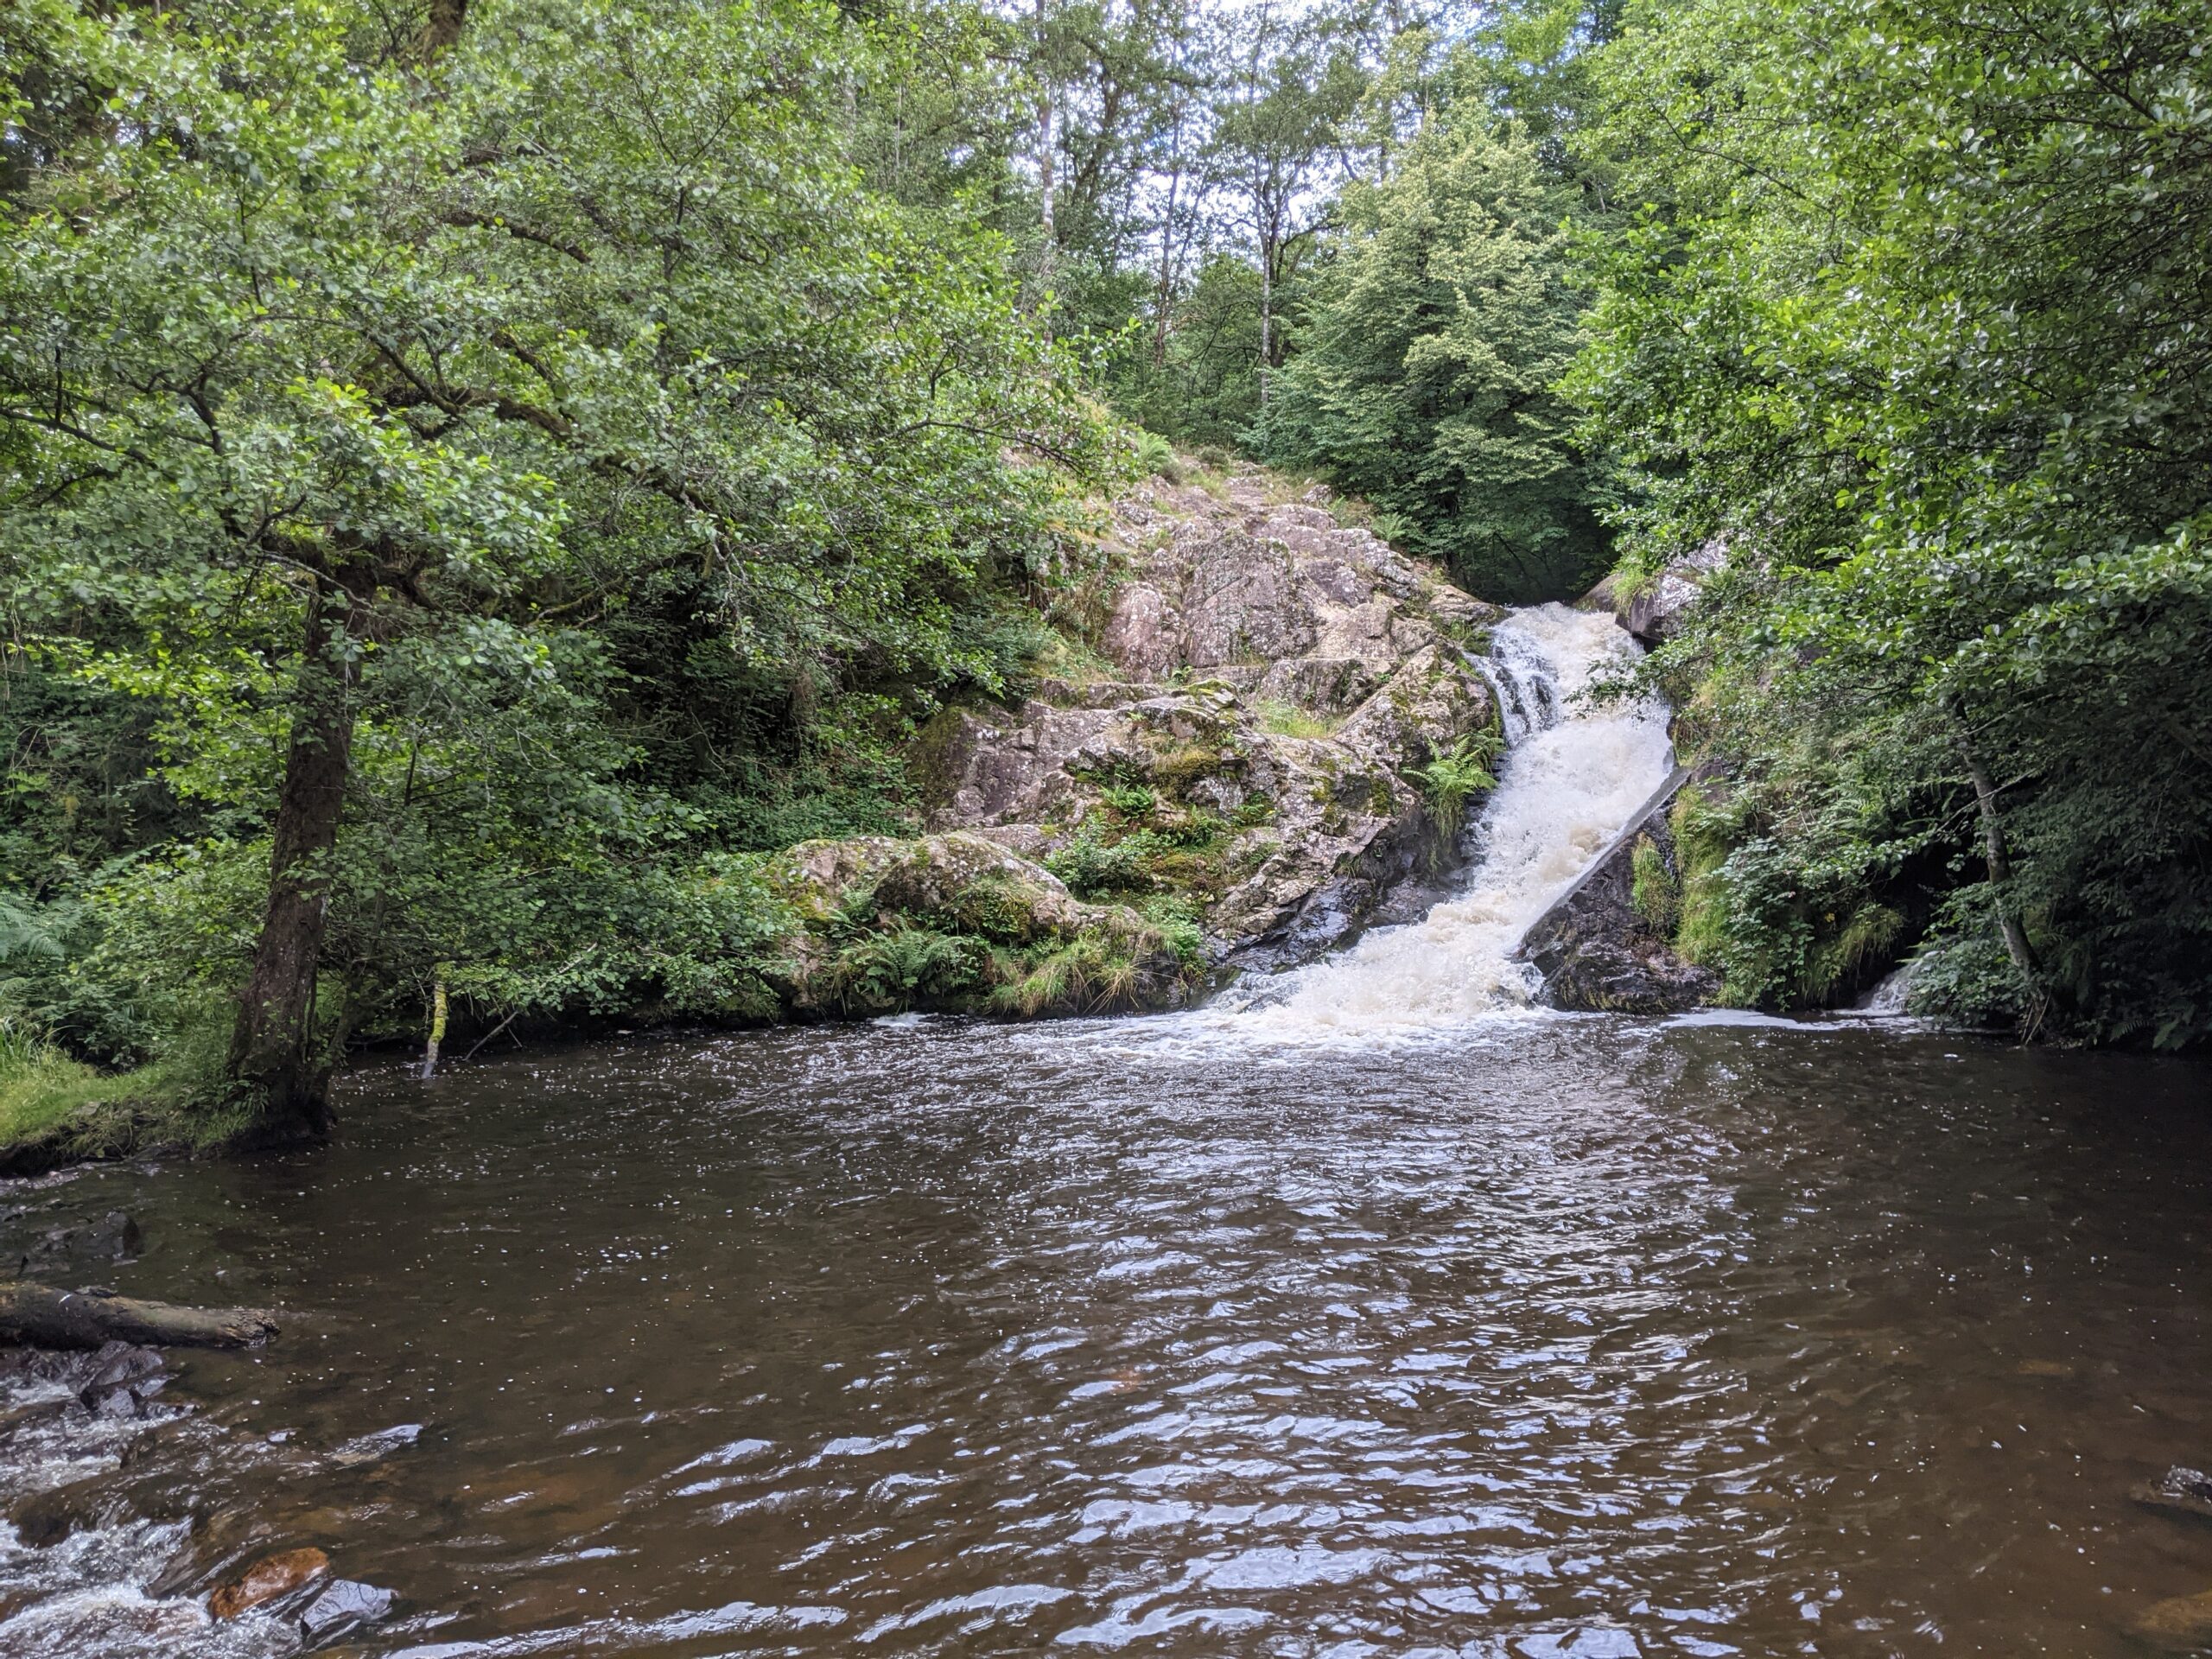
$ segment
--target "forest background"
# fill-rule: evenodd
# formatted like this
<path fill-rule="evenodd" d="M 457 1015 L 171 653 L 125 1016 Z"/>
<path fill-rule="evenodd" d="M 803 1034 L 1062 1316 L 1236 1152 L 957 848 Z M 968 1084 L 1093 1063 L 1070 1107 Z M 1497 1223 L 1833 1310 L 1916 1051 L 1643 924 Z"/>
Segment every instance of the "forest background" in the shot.
<path fill-rule="evenodd" d="M 1257 457 L 1363 499 L 1381 531 L 1502 603 L 1574 597 L 1614 565 L 1621 594 L 1694 569 L 1701 601 L 1638 679 L 1670 696 L 1700 780 L 1675 811 L 1686 868 L 1649 907 L 1744 1005 L 1815 1007 L 1910 952 L 1921 1007 L 2048 1039 L 2194 1045 L 2212 1027 L 2212 694 L 2203 673 L 2212 524 L 2212 111 L 2202 7 L 2058 0 L 1530 0 L 1490 10 L 1357 3 L 570 0 L 10 3 L 0 29 L 0 1129 L 21 1138 L 70 1121 L 83 1143 L 312 1131 L 347 1046 L 422 1033 L 450 995 L 457 1024 L 772 1016 L 762 964 L 780 934 L 760 857 L 804 838 L 911 829 L 906 746 L 947 702 L 1004 696 L 1081 635 L 1103 584 L 1091 503 L 1141 474 Z"/>

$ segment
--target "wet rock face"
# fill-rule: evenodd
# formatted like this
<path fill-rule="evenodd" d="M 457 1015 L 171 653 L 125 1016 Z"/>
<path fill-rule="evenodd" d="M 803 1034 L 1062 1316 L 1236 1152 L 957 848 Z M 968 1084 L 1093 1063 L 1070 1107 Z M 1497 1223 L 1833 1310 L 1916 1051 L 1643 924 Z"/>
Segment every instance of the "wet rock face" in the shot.
<path fill-rule="evenodd" d="M 926 745 L 929 827 L 985 835 L 1033 860 L 1065 860 L 1089 837 L 1153 847 L 1153 873 L 1125 891 L 1172 894 L 1198 915 L 1215 963 L 1277 968 L 1315 956 L 1370 919 L 1390 892 L 1436 854 L 1420 791 L 1407 773 L 1496 719 L 1489 688 L 1466 658 L 1499 614 L 1363 530 L 1339 525 L 1318 490 L 1296 501 L 1274 500 L 1264 474 L 1231 478 L 1222 495 L 1154 480 L 1117 504 L 1114 525 L 1124 573 L 1097 644 L 1112 677 L 1045 683 L 1017 709 L 959 711 L 943 718 Z"/>
<path fill-rule="evenodd" d="M 1571 891 L 1531 928 L 1520 952 L 1545 978 L 1541 1000 L 1552 1007 L 1575 1011 L 1661 1014 L 1709 1004 L 1720 988 L 1717 976 L 1675 956 L 1665 918 L 1652 914 L 1650 902 L 1638 903 L 1637 865 L 1640 852 L 1647 871 L 1658 883 L 1680 882 L 1680 865 L 1665 810 L 1687 774 L 1679 772 Z"/>
<path fill-rule="evenodd" d="M 1622 626 L 1649 647 L 1657 647 L 1680 631 L 1684 616 L 1694 602 L 1703 582 L 1726 562 L 1726 543 L 1716 538 L 1703 544 L 1695 551 L 1667 565 L 1651 584 L 1616 610 Z"/>

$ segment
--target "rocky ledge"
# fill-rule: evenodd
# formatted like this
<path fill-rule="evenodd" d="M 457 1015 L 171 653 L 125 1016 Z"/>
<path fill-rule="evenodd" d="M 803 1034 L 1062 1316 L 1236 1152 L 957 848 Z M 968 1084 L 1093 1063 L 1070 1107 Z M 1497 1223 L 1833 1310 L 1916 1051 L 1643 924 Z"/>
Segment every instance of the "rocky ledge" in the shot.
<path fill-rule="evenodd" d="M 1192 999 L 1224 968 L 1285 967 L 1321 953 L 1379 915 L 1394 887 L 1450 860 L 1419 771 L 1496 726 L 1491 693 L 1472 662 L 1498 613 L 1332 509 L 1329 493 L 1252 468 L 1189 484 L 1155 480 L 1113 503 L 1086 628 L 1065 628 L 1021 698 L 947 710 L 923 733 L 912 755 L 928 834 L 802 843 L 772 861 L 765 876 L 794 928 L 772 991 L 784 1013 L 812 1018 L 918 1007 L 1034 1014 L 1174 1007 Z"/>
<path fill-rule="evenodd" d="M 1720 988 L 1717 976 L 1682 960 L 1672 947 L 1682 874 L 1667 812 L 1690 772 L 1679 767 L 1580 878 L 1530 929 L 1517 952 L 1543 975 L 1542 1002 L 1562 1009 L 1649 1014 L 1675 1012 L 1711 1003 Z"/>
<path fill-rule="evenodd" d="M 949 711 L 925 734 L 918 756 L 931 829 L 988 837 L 1084 899 L 1111 900 L 1160 925 L 1194 928 L 1207 966 L 1281 968 L 1325 951 L 1374 918 L 1394 886 L 1451 852 L 1440 845 L 1415 770 L 1495 724 L 1491 690 L 1471 662 L 1498 614 L 1356 523 L 1340 522 L 1325 488 L 1297 492 L 1255 468 L 1203 486 L 1154 480 L 1116 503 L 1108 547 L 1117 577 L 1093 637 L 1017 704 Z"/>

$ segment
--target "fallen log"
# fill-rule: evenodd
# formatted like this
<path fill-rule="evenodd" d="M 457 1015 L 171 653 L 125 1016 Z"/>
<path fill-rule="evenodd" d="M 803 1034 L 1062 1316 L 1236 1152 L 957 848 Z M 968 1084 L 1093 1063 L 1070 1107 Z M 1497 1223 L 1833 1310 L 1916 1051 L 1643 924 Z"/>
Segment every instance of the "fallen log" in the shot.
<path fill-rule="evenodd" d="M 270 1312 L 245 1308 L 203 1308 L 127 1298 L 101 1287 L 68 1291 L 27 1280 L 0 1282 L 0 1341 L 50 1348 L 98 1348 L 111 1341 L 158 1346 L 237 1348 L 254 1345 L 276 1334 L 277 1324 Z"/>

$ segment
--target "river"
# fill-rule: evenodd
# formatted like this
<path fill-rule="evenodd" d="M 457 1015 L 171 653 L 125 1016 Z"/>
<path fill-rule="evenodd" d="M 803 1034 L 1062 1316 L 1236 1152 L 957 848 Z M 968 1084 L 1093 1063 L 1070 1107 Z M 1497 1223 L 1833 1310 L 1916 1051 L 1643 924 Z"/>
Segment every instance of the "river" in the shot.
<path fill-rule="evenodd" d="M 2212 1528 L 2138 1508 L 2127 1491 L 2171 1465 L 2212 1462 L 2212 1072 L 2197 1062 L 2042 1052 L 1893 1020 L 1561 1016 L 1528 1008 L 1510 940 L 1629 809 L 1664 736 L 1632 712 L 1568 715 L 1628 760 L 1553 767 L 1525 733 L 1486 816 L 1470 885 L 1423 922 L 1373 935 L 1347 956 L 1183 1015 L 1024 1026 L 913 1016 L 847 1027 L 647 1037 L 480 1062 L 427 1086 L 391 1064 L 349 1081 L 335 1144 L 279 1158 L 93 1167 L 11 1192 L 0 1225 L 10 1251 L 123 1208 L 145 1236 L 105 1277 L 125 1292 L 292 1309 L 294 1324 L 266 1351 L 193 1356 L 141 1420 L 42 1413 L 28 1383 L 0 1422 L 0 1498 L 74 1518 L 58 1541 L 0 1532 L 0 1654 L 288 1655 L 296 1627 L 269 1610 L 211 1622 L 206 1592 L 259 1555 L 307 1544 L 397 1598 L 389 1620 L 350 1639 L 359 1655 L 1442 1655 L 1525 1659 L 1740 1655 L 2132 1655 L 2126 1624 L 2158 1599 L 2212 1589 Z"/>

